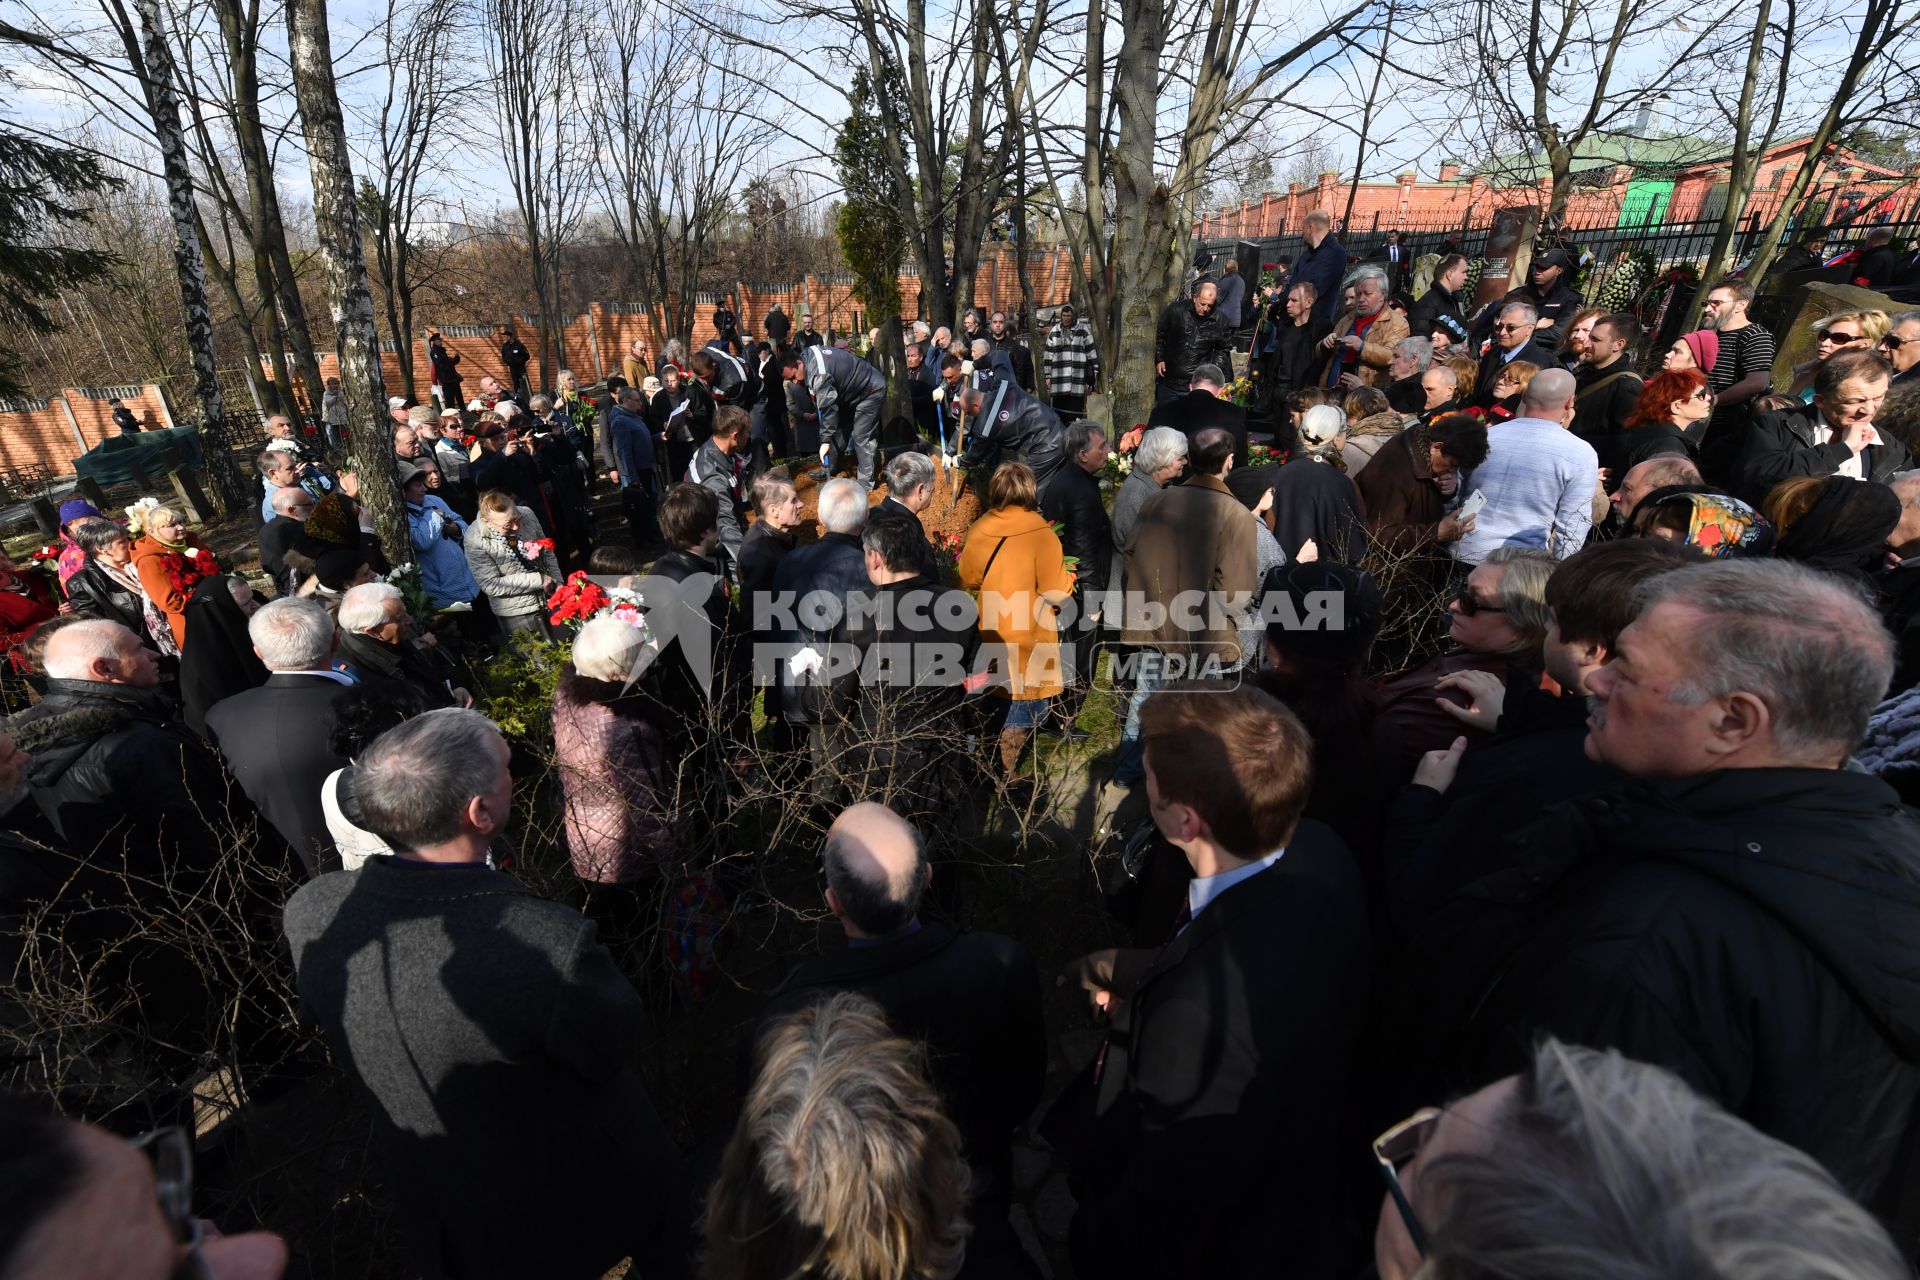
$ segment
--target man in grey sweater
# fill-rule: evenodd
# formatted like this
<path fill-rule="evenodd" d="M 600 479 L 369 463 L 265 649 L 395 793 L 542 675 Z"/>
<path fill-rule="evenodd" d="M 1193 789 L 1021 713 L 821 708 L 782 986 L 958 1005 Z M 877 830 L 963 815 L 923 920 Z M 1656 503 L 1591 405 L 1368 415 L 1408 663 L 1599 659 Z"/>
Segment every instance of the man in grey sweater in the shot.
<path fill-rule="evenodd" d="M 341 781 L 340 801 L 352 820 L 383 837 L 398 853 L 310 881 L 288 901 L 284 922 L 302 997 L 324 1029 L 335 1058 L 367 1089 L 416 1265 L 426 1277 L 598 1277 L 629 1255 L 647 1277 L 685 1275 L 687 1214 L 680 1204 L 679 1158 L 632 1066 L 644 1016 L 640 1000 L 579 913 L 536 897 L 486 860 L 490 844 L 508 822 L 512 793 L 507 744 L 490 721 L 470 709 L 428 711 L 381 736 Z"/>

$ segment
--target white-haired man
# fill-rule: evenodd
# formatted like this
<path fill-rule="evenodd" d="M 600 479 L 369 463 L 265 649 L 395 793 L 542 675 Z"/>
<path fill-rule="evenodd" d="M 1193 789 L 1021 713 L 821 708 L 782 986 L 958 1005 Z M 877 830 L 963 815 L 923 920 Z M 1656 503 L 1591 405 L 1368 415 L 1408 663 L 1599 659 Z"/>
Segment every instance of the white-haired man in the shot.
<path fill-rule="evenodd" d="M 1468 887 L 1428 919 L 1405 971 L 1418 977 L 1395 997 L 1421 1012 L 1399 1025 L 1421 1060 L 1406 1072 L 1458 1072 L 1441 1087 L 1446 1097 L 1506 1074 L 1544 1034 L 1669 1068 L 1764 1132 L 1803 1150 L 1911 1241 L 1912 1203 L 1906 1162 L 1913 1148 L 1920 1083 L 1920 941 L 1900 923 L 1920 916 L 1920 823 L 1882 779 L 1846 766 L 1893 671 L 1893 641 L 1852 584 L 1793 562 L 1747 559 L 1697 564 L 1658 576 L 1642 590 L 1643 610 L 1618 636 L 1607 663 L 1585 677 L 1592 708 L 1585 752 L 1633 783 L 1562 807 L 1518 839 L 1499 879 Z"/>
<path fill-rule="evenodd" d="M 265 685 L 223 698 L 206 713 L 209 734 L 244 792 L 287 841 L 309 873 L 335 866 L 337 855 L 321 806 L 321 789 L 328 775 L 348 762 L 329 749 L 326 727 L 331 721 L 333 700 L 350 679 L 332 668 L 336 646 L 335 621 L 323 605 L 309 598 L 279 598 L 261 607 L 248 622 L 251 645 L 270 673 Z"/>
<path fill-rule="evenodd" d="M 445 706 L 471 706 L 471 695 L 463 688 L 452 687 L 447 670 L 423 646 L 399 589 L 386 582 L 371 582 L 352 587 L 342 595 L 336 615 L 339 659 L 363 680 L 394 680 L 409 684 L 421 694 L 429 710 Z M 433 646 L 430 632 L 424 643 Z"/>

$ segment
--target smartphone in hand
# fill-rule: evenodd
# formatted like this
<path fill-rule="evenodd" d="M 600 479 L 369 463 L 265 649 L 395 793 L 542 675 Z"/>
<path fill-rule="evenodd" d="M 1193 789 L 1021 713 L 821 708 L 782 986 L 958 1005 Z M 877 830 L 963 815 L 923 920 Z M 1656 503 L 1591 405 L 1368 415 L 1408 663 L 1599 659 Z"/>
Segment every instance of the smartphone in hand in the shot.
<path fill-rule="evenodd" d="M 1462 504 L 1458 513 L 1459 517 L 1463 520 L 1476 515 L 1485 507 L 1487 501 L 1483 492 L 1476 489 Z"/>

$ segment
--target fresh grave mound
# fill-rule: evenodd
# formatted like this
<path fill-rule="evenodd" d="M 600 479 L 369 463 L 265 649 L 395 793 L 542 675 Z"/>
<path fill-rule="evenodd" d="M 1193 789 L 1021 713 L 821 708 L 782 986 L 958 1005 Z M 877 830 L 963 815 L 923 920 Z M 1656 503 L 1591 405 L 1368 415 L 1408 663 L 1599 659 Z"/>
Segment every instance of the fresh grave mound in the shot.
<path fill-rule="evenodd" d="M 971 487 L 955 500 L 954 486 L 962 474 L 957 467 L 950 474 L 939 457 L 935 456 L 934 497 L 929 507 L 919 516 L 932 544 L 941 548 L 949 536 L 960 538 L 981 513 L 980 497 Z M 796 463 L 787 467 L 804 506 L 800 541 L 811 542 L 817 535 L 817 494 L 821 481 L 816 481 L 804 464 Z M 876 505 L 888 495 L 884 482 L 872 490 L 869 496 L 869 505 Z"/>

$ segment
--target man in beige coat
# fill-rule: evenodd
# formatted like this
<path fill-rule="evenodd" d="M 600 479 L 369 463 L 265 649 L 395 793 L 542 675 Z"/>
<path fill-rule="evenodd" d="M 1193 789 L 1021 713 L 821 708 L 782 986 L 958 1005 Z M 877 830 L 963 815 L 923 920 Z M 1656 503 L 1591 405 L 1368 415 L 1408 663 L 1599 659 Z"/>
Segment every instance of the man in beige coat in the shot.
<path fill-rule="evenodd" d="M 1360 266 L 1349 275 L 1347 284 L 1353 291 L 1355 305 L 1343 311 L 1322 345 L 1332 354 L 1322 384 L 1344 390 L 1359 386 L 1385 386 L 1395 345 L 1409 336 L 1407 316 L 1399 309 L 1387 309 L 1388 285 L 1384 270 L 1376 266 Z"/>
<path fill-rule="evenodd" d="M 1143 504 L 1124 550 L 1127 556 L 1126 591 L 1123 600 L 1123 643 L 1144 648 L 1135 672 L 1135 686 L 1115 770 L 1114 782 L 1131 788 L 1144 779 L 1139 709 L 1163 682 L 1230 672 L 1242 659 L 1237 627 L 1258 588 L 1253 516 L 1224 483 L 1233 465 L 1234 436 L 1222 428 L 1208 428 L 1196 433 L 1189 458 L 1190 474 L 1186 482 L 1151 495 Z"/>

